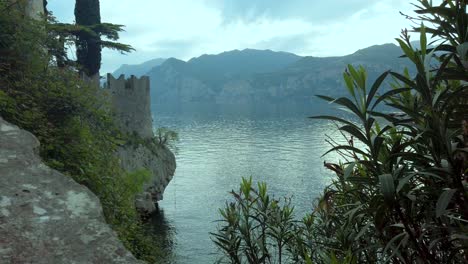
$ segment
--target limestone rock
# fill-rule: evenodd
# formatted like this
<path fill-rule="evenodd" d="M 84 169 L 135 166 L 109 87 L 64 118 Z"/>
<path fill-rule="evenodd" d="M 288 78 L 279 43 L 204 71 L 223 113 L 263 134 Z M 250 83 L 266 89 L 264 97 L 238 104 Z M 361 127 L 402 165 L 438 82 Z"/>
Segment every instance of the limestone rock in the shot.
<path fill-rule="evenodd" d="M 136 208 L 143 213 L 152 213 L 157 209 L 155 203 L 163 199 L 163 193 L 173 176 L 176 168 L 176 163 L 174 154 L 170 150 L 163 146 L 153 146 L 157 149 L 152 150 L 146 146 L 142 145 L 134 146 L 129 145 L 119 148 L 118 152 L 123 168 L 128 171 L 134 171 L 143 168 L 145 168 L 151 171 L 151 179 L 144 187 L 144 192 L 140 194 L 136 197 Z"/>
<path fill-rule="evenodd" d="M 105 222 L 101 206 L 97 197 L 85 187 L 77 183 L 70 178 L 44 165 L 36 153 L 39 146 L 38 140 L 30 133 L 8 123 L 0 117 L 0 263 L 41 263 L 140 263 L 130 252 L 126 250 L 113 231 Z"/>

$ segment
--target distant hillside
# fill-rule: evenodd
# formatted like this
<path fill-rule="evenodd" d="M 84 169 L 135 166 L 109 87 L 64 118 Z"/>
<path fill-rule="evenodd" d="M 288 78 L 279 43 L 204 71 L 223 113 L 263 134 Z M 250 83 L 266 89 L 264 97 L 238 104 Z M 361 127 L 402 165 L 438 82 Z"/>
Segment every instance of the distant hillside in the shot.
<path fill-rule="evenodd" d="M 117 78 L 122 74 L 123 74 L 128 77 L 132 75 L 134 75 L 138 77 L 140 77 L 148 72 L 154 67 L 161 65 L 166 59 L 161 58 L 157 58 L 143 63 L 134 65 L 124 64 L 112 73 L 113 76 Z"/>
<path fill-rule="evenodd" d="M 236 50 L 215 55 L 204 55 L 186 62 L 172 58 L 167 60 L 146 74 L 150 76 L 153 102 L 159 105 L 181 105 L 189 103 L 246 104 L 279 103 L 309 103 L 315 98 L 314 94 L 340 95 L 345 91 L 342 76 L 347 64 L 362 65 L 368 70 L 369 79 L 373 81 L 380 74 L 386 70 L 402 71 L 406 67 L 412 67 L 407 59 L 399 58 L 401 51 L 396 45 L 390 44 L 374 46 L 359 50 L 352 54 L 340 57 L 302 57 L 289 53 L 247 49 L 240 51 Z"/>
<path fill-rule="evenodd" d="M 206 81 L 222 81 L 229 79 L 243 77 L 257 73 L 264 73 L 278 71 L 293 63 L 298 61 L 301 57 L 291 53 L 281 52 L 276 52 L 269 50 L 261 50 L 245 49 L 241 51 L 237 50 L 226 52 L 216 55 L 204 55 L 192 59 L 187 62 L 187 68 L 193 77 Z"/>

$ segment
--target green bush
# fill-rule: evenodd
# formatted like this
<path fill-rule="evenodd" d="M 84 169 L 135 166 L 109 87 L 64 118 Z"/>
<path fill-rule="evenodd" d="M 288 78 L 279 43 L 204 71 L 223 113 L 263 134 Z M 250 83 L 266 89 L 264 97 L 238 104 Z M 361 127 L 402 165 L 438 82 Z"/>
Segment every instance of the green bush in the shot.
<path fill-rule="evenodd" d="M 433 28 L 422 25 L 413 29 L 420 33 L 420 50 L 414 49 L 406 30 L 398 40 L 405 57 L 413 62 L 417 70 L 416 76 L 389 71 L 384 73 L 368 88 L 366 70 L 349 65 L 343 77 L 350 97 L 332 98 L 323 95 L 319 97 L 343 109 L 350 115 L 348 119 L 332 116 L 320 116 L 312 117 L 336 122 L 348 144 L 333 144 L 329 152 L 337 152 L 342 158 L 339 164 L 327 163 L 326 167 L 337 173 L 333 183 L 325 189 L 309 219 L 309 225 L 302 223 L 290 225 L 288 231 L 294 234 L 290 244 L 292 262 L 305 263 L 466 263 L 468 256 L 468 154 L 468 131 L 466 121 L 468 117 L 468 17 L 466 11 L 467 1 L 445 1 L 438 7 L 425 0 L 421 0 L 416 11 L 420 16 L 414 19 L 430 22 Z M 234 193 L 236 203 L 228 205 L 221 213 L 224 223 L 214 235 L 214 241 L 226 255 L 237 254 L 241 257 L 229 258 L 230 263 L 279 263 L 267 257 L 257 262 L 249 258 L 248 252 L 257 250 L 257 244 L 248 244 L 250 237 L 258 238 L 256 228 L 246 230 L 249 234 L 242 234 L 239 218 L 252 219 L 259 226 L 269 223 L 272 219 L 257 217 L 257 210 L 243 211 L 243 204 L 254 202 L 247 196 Z M 388 91 L 380 87 L 386 80 L 394 88 Z M 432 34 L 434 48 L 428 46 L 427 33 Z M 393 112 L 377 110 L 381 104 L 387 105 Z M 281 228 L 280 222 L 273 228 Z M 234 250 L 238 244 L 242 250 Z"/>
<path fill-rule="evenodd" d="M 317 224 L 321 221 L 316 212 L 305 215 L 301 220 L 297 220 L 290 199 L 286 198 L 279 200 L 273 198 L 268 194 L 266 183 L 258 183 L 256 189 L 252 184 L 252 179 L 243 179 L 238 192 L 231 191 L 233 201 L 226 204 L 226 207 L 219 210 L 221 217 L 217 231 L 211 234 L 212 240 L 224 255 L 218 262 L 223 263 L 330 263 L 354 264 L 358 262 L 349 250 L 344 255 L 340 260 L 335 251 L 321 250 L 327 239 L 326 235 L 318 239 Z"/>
<path fill-rule="evenodd" d="M 292 257 L 288 250 L 289 244 L 294 237 L 297 226 L 293 218 L 293 209 L 287 199 L 283 203 L 270 197 L 267 193 L 267 188 L 265 183 L 258 183 L 258 190 L 252 188 L 252 179 L 249 180 L 243 179 L 239 192 L 231 192 L 234 198 L 234 202 L 227 204 L 226 208 L 220 210 L 223 226 L 219 229 L 217 233 L 212 233 L 213 241 L 223 252 L 228 258 L 231 263 L 244 263 L 246 260 L 249 263 L 269 263 L 278 261 L 280 264 L 283 259 Z"/>
<path fill-rule="evenodd" d="M 48 25 L 44 22 L 34 21 L 24 17 L 15 5 L 9 5 L 9 1 L 0 1 L 0 115 L 7 120 L 34 134 L 41 141 L 40 154 L 45 163 L 71 177 L 78 182 L 87 186 L 100 198 L 106 220 L 116 231 L 127 248 L 137 257 L 153 263 L 161 259 L 163 253 L 159 247 L 145 231 L 134 206 L 134 198 L 149 177 L 149 172 L 144 170 L 128 173 L 121 168 L 115 153 L 117 147 L 128 139 L 128 135 L 122 135 L 114 125 L 110 108 L 103 103 L 105 94 L 97 87 L 82 81 L 73 67 L 57 67 L 55 59 L 47 52 L 51 46 L 57 46 L 58 38 L 53 34 L 47 34 Z"/>
<path fill-rule="evenodd" d="M 179 140 L 179 138 L 178 133 L 165 127 L 161 127 L 156 130 L 155 137 L 153 138 L 153 142 L 158 145 L 167 147 L 177 153 L 178 149 L 176 145 L 176 144 Z"/>

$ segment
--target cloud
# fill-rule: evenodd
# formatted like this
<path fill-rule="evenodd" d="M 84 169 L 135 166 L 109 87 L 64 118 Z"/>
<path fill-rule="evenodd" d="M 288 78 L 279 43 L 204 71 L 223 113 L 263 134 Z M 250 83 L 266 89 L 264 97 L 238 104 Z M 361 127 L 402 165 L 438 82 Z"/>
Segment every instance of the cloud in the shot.
<path fill-rule="evenodd" d="M 278 36 L 268 39 L 260 41 L 252 45 L 259 49 L 270 49 L 276 51 L 287 51 L 298 54 L 302 52 L 304 48 L 310 46 L 310 36 L 306 33 L 301 34 L 294 34 L 287 36 Z"/>
<path fill-rule="evenodd" d="M 332 0 L 322 1 L 300 0 L 258 0 L 254 1 L 250 0 L 227 0 L 223 1 L 213 1 L 210 3 L 222 10 L 223 17 L 227 23 L 238 20 L 254 21 L 259 17 L 267 17 L 275 19 L 286 19 L 295 18 L 302 19 L 313 22 L 325 22 L 343 18 L 352 14 L 369 5 L 373 1 L 365 0 Z"/>
<path fill-rule="evenodd" d="M 348 54 L 371 45 L 392 42 L 399 34 L 401 28 L 410 26 L 409 21 L 405 20 L 398 12 L 410 13 L 413 8 L 407 0 L 332 0 L 322 1 L 300 0 L 165 0 L 136 0 L 132 1 L 116 0 L 100 0 L 102 21 L 127 25 L 119 41 L 130 44 L 136 48 L 136 52 L 123 56 L 117 52 L 104 51 L 102 72 L 112 71 L 123 63 L 131 64 L 143 62 L 158 57 L 175 57 L 185 60 L 204 54 L 214 54 L 229 50 L 250 48 L 278 50 L 292 52 L 302 55 L 323 56 Z M 49 7 L 62 22 L 73 22 L 74 0 L 49 0 Z"/>

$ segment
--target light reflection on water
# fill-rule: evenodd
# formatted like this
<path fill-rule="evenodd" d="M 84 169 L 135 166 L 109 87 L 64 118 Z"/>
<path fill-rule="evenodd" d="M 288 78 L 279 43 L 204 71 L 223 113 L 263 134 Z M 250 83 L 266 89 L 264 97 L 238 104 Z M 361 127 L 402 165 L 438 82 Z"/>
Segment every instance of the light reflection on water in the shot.
<path fill-rule="evenodd" d="M 219 219 L 218 210 L 230 198 L 228 192 L 233 189 L 237 190 L 242 177 L 251 177 L 256 181 L 266 181 L 271 192 L 276 197 L 289 196 L 296 208 L 296 216 L 301 217 L 311 209 L 313 201 L 330 181 L 332 174 L 323 167 L 323 160 L 337 160 L 332 156 L 320 157 L 330 147 L 325 141 L 325 133 L 338 140 L 334 124 L 326 121 L 306 119 L 311 113 L 297 111 L 288 115 L 250 115 L 222 112 L 198 114 L 193 112 L 175 113 L 159 111 L 154 120 L 158 127 L 165 126 L 177 131 L 180 137 L 178 145 L 177 168 L 175 176 L 164 193 L 164 199 L 159 205 L 164 213 L 152 220 L 153 225 L 160 227 L 154 235 L 169 237 L 167 245 L 173 256 L 169 263 L 213 263 L 219 256 L 208 234 L 216 230 L 216 220 Z"/>

